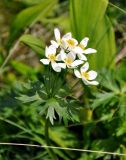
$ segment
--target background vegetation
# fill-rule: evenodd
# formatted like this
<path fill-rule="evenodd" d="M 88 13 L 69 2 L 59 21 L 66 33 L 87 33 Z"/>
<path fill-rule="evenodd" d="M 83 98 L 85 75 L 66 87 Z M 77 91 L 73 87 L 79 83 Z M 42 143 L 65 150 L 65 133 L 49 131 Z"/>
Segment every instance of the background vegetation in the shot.
<path fill-rule="evenodd" d="M 90 46 L 97 49 L 98 53 L 91 57 L 89 57 L 92 68 L 97 70 L 99 74 L 98 80 L 100 84 L 98 87 L 87 87 L 80 83 L 77 84 L 72 90 L 72 95 L 80 100 L 80 107 L 78 115 L 73 118 L 77 121 L 73 121 L 72 117 L 67 123 L 56 121 L 54 126 L 49 129 L 51 144 L 54 146 L 80 148 L 107 151 L 122 153 L 126 153 L 126 57 L 125 59 L 126 53 L 126 11 L 126 0 L 112 0 L 108 2 L 108 0 L 37 0 L 1 0 L 0 3 L 0 74 L 0 142 L 10 142 L 36 144 L 44 145 L 46 143 L 44 134 L 45 116 L 41 114 L 43 107 L 37 100 L 32 97 L 33 103 L 31 103 L 26 95 L 32 96 L 40 87 L 42 80 L 42 76 L 45 70 L 44 66 L 38 61 L 43 57 L 45 45 L 48 45 L 51 38 L 53 38 L 53 29 L 56 27 L 60 28 L 63 33 L 71 31 L 76 39 L 80 40 L 87 35 L 90 39 Z M 42 149 L 26 147 L 4 146 L 0 145 L 0 160 L 21 160 L 25 159 L 38 160 L 42 159 L 47 160 L 51 159 L 47 149 Z M 125 160 L 126 158 L 122 157 L 103 154 L 89 153 L 84 153 L 60 150 L 54 150 L 59 160 Z M 72 87 L 76 83 L 76 79 L 69 73 L 66 79 L 63 80 L 65 84 Z M 69 92 L 65 95 L 69 98 L 71 98 Z M 22 102 L 15 97 L 19 97 L 19 95 Z M 28 103 L 23 103 L 24 101 Z"/>

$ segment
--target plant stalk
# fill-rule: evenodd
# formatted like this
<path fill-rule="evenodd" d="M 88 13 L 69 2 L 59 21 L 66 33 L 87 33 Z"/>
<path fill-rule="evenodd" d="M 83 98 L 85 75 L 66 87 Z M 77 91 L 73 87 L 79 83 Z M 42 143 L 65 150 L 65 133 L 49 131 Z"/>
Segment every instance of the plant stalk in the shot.
<path fill-rule="evenodd" d="M 46 119 L 45 126 L 45 137 L 47 146 L 50 146 L 49 133 L 49 123 L 50 125 L 49 119 Z M 52 159 L 53 160 L 58 160 L 55 154 L 51 148 L 48 148 L 48 151 Z"/>

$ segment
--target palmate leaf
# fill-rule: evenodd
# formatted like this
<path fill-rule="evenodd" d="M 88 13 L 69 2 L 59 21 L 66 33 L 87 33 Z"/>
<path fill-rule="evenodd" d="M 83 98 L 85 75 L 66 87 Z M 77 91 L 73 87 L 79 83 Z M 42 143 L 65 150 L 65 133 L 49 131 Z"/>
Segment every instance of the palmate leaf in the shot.
<path fill-rule="evenodd" d="M 112 92 L 107 93 L 107 92 L 103 93 L 98 93 L 96 94 L 96 98 L 93 102 L 92 105 L 91 105 L 93 109 L 100 106 L 101 108 L 101 105 L 104 105 L 110 102 L 115 98 L 116 98 L 116 94 Z"/>
<path fill-rule="evenodd" d="M 40 100 L 40 98 L 38 94 L 36 92 L 36 94 L 32 96 L 22 95 L 20 97 L 16 97 L 16 99 L 17 99 L 23 102 L 23 103 L 27 103 L 35 101 Z"/>
<path fill-rule="evenodd" d="M 54 122 L 54 120 L 57 118 L 55 114 L 55 112 L 58 116 L 59 121 L 61 121 L 63 118 L 64 123 L 67 124 L 68 120 L 75 121 L 79 122 L 77 121 L 79 121 L 78 114 L 77 115 L 79 108 L 79 104 L 77 104 L 77 102 L 72 100 L 64 101 L 63 96 L 62 99 L 52 98 L 48 99 L 44 107 L 43 108 L 42 112 L 41 112 L 43 115 L 43 111 L 44 113 L 48 113 L 46 115 L 46 118 L 48 118 L 53 126 Z M 47 112 L 44 111 L 46 111 L 47 109 Z"/>
<path fill-rule="evenodd" d="M 52 125 L 54 124 L 54 119 L 56 119 L 55 114 L 55 110 L 61 120 L 62 116 L 62 109 L 57 100 L 53 98 L 52 98 L 48 100 L 46 104 L 46 106 L 48 106 L 47 114 L 46 118 L 50 118 L 49 119 Z"/>
<path fill-rule="evenodd" d="M 53 106 L 49 106 L 48 109 L 46 118 L 48 119 L 48 117 L 52 125 L 54 124 L 54 119 L 56 119 L 55 114 L 55 110 Z"/>
<path fill-rule="evenodd" d="M 87 36 L 88 37 L 90 38 L 89 48 L 90 47 L 97 49 L 98 53 L 94 54 L 93 56 L 89 56 L 89 59 L 93 68 L 99 69 L 108 65 L 109 65 L 112 60 L 115 53 L 115 42 L 113 29 L 109 19 L 108 18 L 105 13 L 108 4 L 108 0 L 81 0 L 77 1 L 75 0 L 70 0 L 70 13 L 71 25 L 74 36 L 79 40 L 80 40 Z"/>

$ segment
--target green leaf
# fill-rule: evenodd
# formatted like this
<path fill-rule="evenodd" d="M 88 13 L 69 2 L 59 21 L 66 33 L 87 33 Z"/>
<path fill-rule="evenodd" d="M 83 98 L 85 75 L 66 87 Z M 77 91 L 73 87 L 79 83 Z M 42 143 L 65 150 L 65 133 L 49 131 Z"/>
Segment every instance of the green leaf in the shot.
<path fill-rule="evenodd" d="M 25 35 L 24 35 L 20 37 L 20 41 L 27 45 L 34 51 L 40 55 L 43 55 L 44 49 L 44 45 L 42 41 L 41 39 L 40 41 L 40 39 L 28 34 L 27 34 Z"/>
<path fill-rule="evenodd" d="M 94 150 L 107 151 L 114 152 L 118 147 L 118 142 L 115 138 L 111 136 L 111 137 L 104 139 L 102 139 L 94 140 L 92 144 L 92 148 L 90 149 Z M 94 153 L 94 157 L 93 155 L 94 159 L 96 159 L 104 156 L 102 155 L 104 154 L 98 154 Z"/>
<path fill-rule="evenodd" d="M 118 128 L 117 129 L 116 134 L 117 136 L 121 136 L 125 134 L 126 134 L 126 119 L 124 117 L 120 124 Z"/>
<path fill-rule="evenodd" d="M 42 0 L 20 0 L 18 1 L 27 5 L 31 5 L 38 4 L 44 1 Z"/>
<path fill-rule="evenodd" d="M 48 100 L 46 105 L 48 106 L 48 109 L 46 118 L 49 118 L 51 123 L 52 123 L 52 126 L 54 124 L 53 120 L 56 119 L 55 114 L 55 110 L 59 116 L 59 117 L 63 117 L 61 115 L 61 111 L 59 103 L 55 100 L 57 99 L 52 98 Z"/>
<path fill-rule="evenodd" d="M 10 31 L 10 34 L 7 45 L 8 49 L 9 49 L 17 37 L 19 37 L 20 33 L 24 30 L 24 28 L 30 25 L 35 23 L 36 21 L 41 20 L 49 15 L 52 10 L 57 2 L 57 0 L 52 0 L 54 1 L 50 0 L 43 0 L 42 2 L 37 5 L 35 5 L 26 9 L 25 9 L 19 13 L 12 24 Z"/>
<path fill-rule="evenodd" d="M 23 103 L 27 103 L 39 100 L 40 98 L 38 94 L 37 93 L 33 96 L 21 95 L 19 96 L 21 97 L 16 97 L 16 99 L 17 99 L 23 102 Z"/>
<path fill-rule="evenodd" d="M 15 60 L 14 60 L 10 62 L 12 63 L 11 64 L 13 68 L 21 74 L 27 76 L 29 76 L 34 77 L 36 73 L 35 69 L 34 69 L 31 67 L 23 63 L 19 62 Z"/>
<path fill-rule="evenodd" d="M 95 108 L 101 105 L 104 105 L 111 101 L 114 97 L 115 99 L 115 93 L 112 92 L 108 93 L 107 92 L 105 93 L 101 94 L 103 93 L 99 93 L 96 95 L 96 99 L 93 101 L 92 108 Z"/>
<path fill-rule="evenodd" d="M 108 5 L 108 0 L 80 0 L 78 1 L 74 0 L 70 0 L 70 15 L 72 31 L 74 35 L 78 40 L 82 40 L 84 37 L 88 37 L 90 38 L 90 42 L 88 47 L 91 47 L 97 49 L 98 52 L 97 53 L 90 56 L 89 54 L 89 59 L 92 67 L 97 69 L 101 69 L 101 67 L 104 67 L 110 64 L 110 63 L 114 57 L 115 51 L 115 42 L 113 29 L 109 19 L 106 15 L 105 12 Z"/>
<path fill-rule="evenodd" d="M 126 116 L 126 95 L 125 94 L 123 95 L 122 93 L 122 97 L 121 95 L 119 99 L 119 103 L 118 107 L 119 111 L 117 112 L 119 112 L 119 116 L 123 118 L 124 117 Z"/>
<path fill-rule="evenodd" d="M 71 118 L 69 117 L 68 117 L 68 113 L 67 106 L 63 106 L 65 107 L 60 106 L 60 104 L 58 103 L 60 102 L 61 103 L 63 102 L 59 100 L 60 101 L 58 102 L 56 99 L 52 98 L 48 100 L 46 104 L 47 107 L 48 105 L 48 109 L 46 118 L 49 118 L 51 123 L 53 124 L 54 123 L 53 120 L 56 119 L 55 114 L 55 112 L 58 114 L 59 118 L 60 121 L 61 119 L 66 117 L 67 118 Z"/>
<path fill-rule="evenodd" d="M 102 116 L 100 120 L 101 121 L 111 121 L 113 116 L 115 112 L 111 112 L 107 114 L 102 114 Z"/>
<path fill-rule="evenodd" d="M 55 115 L 55 111 L 53 106 L 49 106 L 48 109 L 46 119 L 50 118 L 49 119 L 52 125 L 54 124 L 54 119 L 56 119 Z"/>

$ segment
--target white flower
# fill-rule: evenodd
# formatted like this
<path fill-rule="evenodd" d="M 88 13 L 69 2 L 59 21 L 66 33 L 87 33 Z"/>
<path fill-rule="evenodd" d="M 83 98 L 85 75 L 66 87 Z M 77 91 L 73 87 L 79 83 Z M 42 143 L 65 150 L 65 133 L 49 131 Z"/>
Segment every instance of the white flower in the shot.
<path fill-rule="evenodd" d="M 89 39 L 88 37 L 87 37 L 83 39 L 80 43 L 75 49 L 74 51 L 77 53 L 81 54 L 82 56 L 82 53 L 87 54 L 96 53 L 97 51 L 96 50 L 92 48 L 88 48 L 86 49 Z"/>
<path fill-rule="evenodd" d="M 63 51 L 65 50 L 61 50 L 61 51 L 57 58 L 59 62 L 60 61 L 63 61 L 65 65 L 69 68 L 74 68 L 83 63 L 83 61 L 81 60 L 74 60 L 76 59 L 76 55 L 71 52 L 68 53 L 68 54 Z"/>
<path fill-rule="evenodd" d="M 92 70 L 88 72 L 87 71 L 89 68 L 89 64 L 87 61 L 80 69 L 80 73 L 79 71 L 75 69 L 74 72 L 75 76 L 79 78 L 82 78 L 82 82 L 83 80 L 84 84 L 89 85 L 97 85 L 100 84 L 96 81 L 92 81 L 97 77 L 97 72 L 96 72 Z"/>
<path fill-rule="evenodd" d="M 54 45 L 52 45 L 48 47 L 46 47 L 45 52 L 46 59 L 42 59 L 40 60 L 43 64 L 48 65 L 49 65 L 50 62 L 51 64 L 51 65 L 54 71 L 59 72 L 61 72 L 61 68 L 65 68 L 64 64 L 63 66 L 61 62 L 60 65 L 60 67 L 58 63 L 56 63 L 58 55 L 56 55 L 56 48 L 52 46 Z"/>
<path fill-rule="evenodd" d="M 72 37 L 71 33 L 67 33 L 64 37 L 63 35 L 62 42 L 62 47 L 67 50 L 72 51 L 72 49 L 73 49 L 78 45 L 78 41 L 76 39 L 72 38 Z"/>
<path fill-rule="evenodd" d="M 83 50 L 79 47 L 75 47 L 72 51 L 73 53 L 77 55 L 80 60 L 87 61 L 87 58 L 82 51 Z"/>
<path fill-rule="evenodd" d="M 58 48 L 61 44 L 61 40 L 62 42 L 61 37 L 61 35 L 59 30 L 60 29 L 56 28 L 54 29 L 54 33 L 56 41 L 52 40 L 51 39 L 51 43 L 54 47 Z"/>
<path fill-rule="evenodd" d="M 61 36 L 60 32 L 58 28 L 55 28 L 54 31 L 54 33 L 56 41 L 52 40 L 51 39 L 51 44 L 56 48 L 58 48 L 60 45 L 61 49 L 67 50 L 65 49 L 69 50 L 68 51 L 74 48 L 78 45 L 78 41 L 76 39 L 72 38 L 72 36 L 71 32 L 69 32 L 62 37 Z"/>

